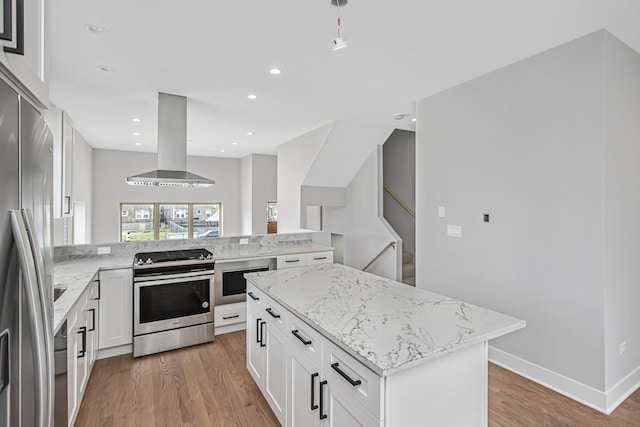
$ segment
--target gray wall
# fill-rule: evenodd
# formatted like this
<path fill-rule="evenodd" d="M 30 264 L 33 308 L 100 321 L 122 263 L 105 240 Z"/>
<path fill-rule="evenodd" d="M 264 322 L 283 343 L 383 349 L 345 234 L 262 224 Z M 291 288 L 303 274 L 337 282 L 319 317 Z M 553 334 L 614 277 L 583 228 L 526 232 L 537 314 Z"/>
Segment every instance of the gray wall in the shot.
<path fill-rule="evenodd" d="M 415 212 L 415 172 L 416 168 L 415 149 L 415 132 L 396 129 L 385 142 L 383 146 L 383 179 L 385 184 L 411 209 Z M 400 236 L 403 241 L 403 250 L 415 253 L 415 219 L 389 194 L 385 190 L 384 195 L 384 217 Z"/>
<path fill-rule="evenodd" d="M 640 368 L 640 311 L 638 307 L 640 300 L 640 242 L 640 55 L 607 33 L 605 40 L 606 65 L 605 70 L 605 112 L 604 191 L 604 261 L 605 305 L 604 309 L 605 325 L 605 389 L 610 388 L 634 369 Z M 619 346 L 622 341 L 627 341 L 627 353 L 620 355 Z"/>
<path fill-rule="evenodd" d="M 235 236 L 240 234 L 240 160 L 208 157 L 187 157 L 187 167 L 189 171 L 215 180 L 216 184 L 208 188 L 188 188 L 129 186 L 124 179 L 129 176 L 157 169 L 156 154 L 106 150 L 94 150 L 93 200 L 93 243 L 117 242 L 119 238 L 119 203 L 126 202 L 222 202 L 222 231 L 224 236 Z"/>
<path fill-rule="evenodd" d="M 252 234 L 252 183 L 253 185 L 252 173 L 253 157 L 249 155 L 242 158 L 240 167 L 241 171 L 240 188 L 241 186 L 241 235 L 248 235 Z"/>
<path fill-rule="evenodd" d="M 528 323 L 525 329 L 492 341 L 491 345 L 505 352 L 599 390 L 604 390 L 603 211 L 603 113 L 604 33 L 600 32 L 543 53 L 418 102 L 416 151 L 417 175 L 416 193 L 418 285 L 524 319 Z M 446 237 L 446 224 L 462 225 L 462 239 Z M 437 206 L 446 206 L 446 218 L 437 218 Z M 483 213 L 491 214 L 491 223 L 482 223 Z M 623 206 L 636 202 L 620 200 Z"/>

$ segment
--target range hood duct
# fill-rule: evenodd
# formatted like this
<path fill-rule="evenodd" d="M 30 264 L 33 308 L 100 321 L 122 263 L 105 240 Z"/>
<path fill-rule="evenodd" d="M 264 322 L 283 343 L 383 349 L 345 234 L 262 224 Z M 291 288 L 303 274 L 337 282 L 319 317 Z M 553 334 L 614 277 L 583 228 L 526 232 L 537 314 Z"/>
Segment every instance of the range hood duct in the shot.
<path fill-rule="evenodd" d="M 127 177 L 126 181 L 130 185 L 165 186 L 180 187 L 210 187 L 215 181 L 186 171 L 186 150 L 187 136 L 186 132 L 187 114 L 187 97 L 160 93 L 158 93 L 158 134 L 157 155 L 158 169 L 149 172 Z"/>

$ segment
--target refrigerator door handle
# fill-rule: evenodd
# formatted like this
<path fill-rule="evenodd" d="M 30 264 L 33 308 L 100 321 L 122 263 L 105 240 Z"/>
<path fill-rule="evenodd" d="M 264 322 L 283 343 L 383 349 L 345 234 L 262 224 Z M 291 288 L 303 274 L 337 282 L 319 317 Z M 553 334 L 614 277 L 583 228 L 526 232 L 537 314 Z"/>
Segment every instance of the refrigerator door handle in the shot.
<path fill-rule="evenodd" d="M 49 426 L 53 423 L 47 406 L 48 398 L 46 350 L 44 324 L 39 293 L 37 275 L 35 269 L 35 261 L 32 253 L 24 220 L 20 211 L 12 210 L 10 213 L 14 240 L 16 245 L 22 273 L 25 283 L 25 289 L 27 296 L 27 304 L 33 339 L 33 350 L 36 361 L 37 380 L 35 385 L 38 401 L 35 406 L 35 418 L 37 426 Z"/>
<path fill-rule="evenodd" d="M 55 367 L 52 316 L 52 296 L 47 288 L 47 284 L 43 254 L 36 233 L 32 213 L 27 209 L 22 209 L 22 214 L 30 241 L 35 264 L 38 287 L 43 316 L 44 334 L 46 371 L 47 381 L 46 385 L 47 389 L 46 404 L 48 416 L 53 420 L 53 410 L 55 403 L 54 399 L 55 387 Z"/>

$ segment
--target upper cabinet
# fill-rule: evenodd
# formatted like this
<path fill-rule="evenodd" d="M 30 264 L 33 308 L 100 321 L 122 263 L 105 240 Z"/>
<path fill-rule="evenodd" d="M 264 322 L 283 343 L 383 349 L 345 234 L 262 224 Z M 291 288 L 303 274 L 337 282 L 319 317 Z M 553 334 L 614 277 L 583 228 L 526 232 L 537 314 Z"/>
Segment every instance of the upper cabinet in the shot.
<path fill-rule="evenodd" d="M 45 119 L 53 135 L 54 145 L 54 197 L 53 210 L 54 218 L 61 218 L 68 217 L 73 215 L 72 208 L 73 157 L 73 151 L 75 132 L 74 126 L 68 115 L 58 108 L 45 111 Z"/>
<path fill-rule="evenodd" d="M 0 0 L 0 70 L 17 84 L 22 86 L 44 105 L 48 105 L 49 100 L 48 77 L 48 57 L 45 33 L 46 17 L 45 0 Z"/>

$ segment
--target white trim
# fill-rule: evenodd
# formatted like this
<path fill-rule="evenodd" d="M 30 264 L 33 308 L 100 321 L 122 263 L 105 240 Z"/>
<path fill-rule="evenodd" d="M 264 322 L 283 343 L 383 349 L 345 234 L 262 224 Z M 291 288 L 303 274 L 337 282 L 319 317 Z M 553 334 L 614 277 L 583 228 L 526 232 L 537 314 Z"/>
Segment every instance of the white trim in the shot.
<path fill-rule="evenodd" d="M 220 335 L 224 334 L 238 331 L 247 329 L 246 328 L 246 322 L 243 321 L 238 323 L 229 325 L 221 326 L 217 326 L 216 325 L 214 334 L 216 335 Z"/>
<path fill-rule="evenodd" d="M 605 392 L 601 391 L 545 368 L 493 347 L 489 345 L 489 361 L 546 387 L 587 406 L 608 415 L 640 386 L 640 367 L 631 373 Z"/>
<path fill-rule="evenodd" d="M 103 349 L 99 349 L 96 358 L 97 360 L 132 353 L 132 344 L 128 344 L 124 345 L 111 347 Z"/>

